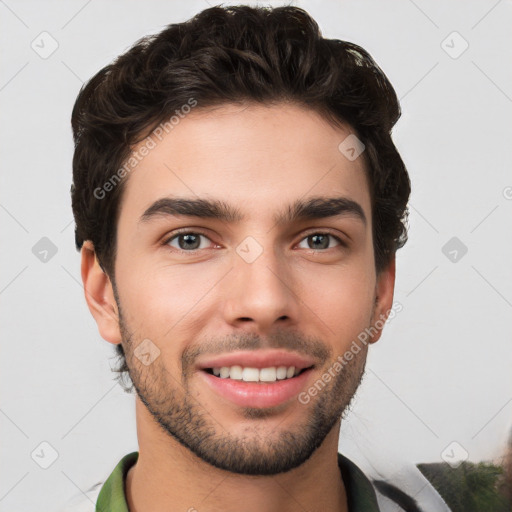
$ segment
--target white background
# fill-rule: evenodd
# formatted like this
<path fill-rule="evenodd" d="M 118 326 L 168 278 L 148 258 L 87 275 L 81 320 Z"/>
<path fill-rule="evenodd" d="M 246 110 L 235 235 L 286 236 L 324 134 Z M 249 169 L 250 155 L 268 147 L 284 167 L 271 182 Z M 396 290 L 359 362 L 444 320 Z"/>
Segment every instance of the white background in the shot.
<path fill-rule="evenodd" d="M 453 441 L 459 442 L 472 461 L 498 459 L 504 449 L 512 417 L 512 321 L 512 170 L 512 47 L 510 43 L 511 1 L 309 1 L 290 3 L 305 8 L 317 20 L 325 37 L 351 40 L 368 50 L 387 74 L 401 99 L 403 113 L 393 137 L 406 163 L 412 183 L 409 241 L 398 254 L 395 298 L 404 308 L 386 327 L 382 339 L 370 348 L 366 376 L 341 431 L 340 449 L 372 477 L 393 477 L 407 464 L 441 461 L 441 453 Z M 106 478 L 123 455 L 137 449 L 133 396 L 124 394 L 111 373 L 113 347 L 100 337 L 83 297 L 70 201 L 72 145 L 70 113 L 81 84 L 141 37 L 172 23 L 184 21 L 209 5 L 204 1 L 0 1 L 0 6 L 0 39 L 2 60 L 0 70 L 0 216 L 1 392 L 0 511 L 55 511 L 67 498 Z M 30 454 L 45 440 L 58 452 L 58 458 L 47 470 L 37 466 Z M 41 58 L 30 46 L 46 30 L 60 45 L 48 59 Z M 44 264 L 31 251 L 40 238 L 47 237 L 57 246 L 57 254 Z M 469 250 L 454 264 L 441 249 L 454 236 Z M 452 58 L 441 45 L 456 54 L 464 44 L 455 31 L 470 45 L 458 58 Z"/>

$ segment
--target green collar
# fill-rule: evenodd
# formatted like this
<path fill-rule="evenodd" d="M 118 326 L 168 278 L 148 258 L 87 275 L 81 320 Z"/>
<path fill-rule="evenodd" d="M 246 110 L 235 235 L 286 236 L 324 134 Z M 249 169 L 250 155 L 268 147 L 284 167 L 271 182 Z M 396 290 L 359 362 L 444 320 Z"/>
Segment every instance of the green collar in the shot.
<path fill-rule="evenodd" d="M 349 459 L 338 453 L 338 463 L 345 486 L 347 495 L 349 512 L 379 512 L 378 504 L 375 492 L 371 483 L 361 470 Z M 137 462 L 139 453 L 137 451 L 124 456 L 115 468 L 103 485 L 98 497 L 96 508 L 96 512 L 129 512 L 124 491 L 124 486 L 128 470 Z"/>
<path fill-rule="evenodd" d="M 123 457 L 114 469 L 103 485 L 97 499 L 96 508 L 96 512 L 129 512 L 128 506 L 126 500 L 124 485 L 128 471 L 138 460 L 139 452 L 135 451 Z"/>

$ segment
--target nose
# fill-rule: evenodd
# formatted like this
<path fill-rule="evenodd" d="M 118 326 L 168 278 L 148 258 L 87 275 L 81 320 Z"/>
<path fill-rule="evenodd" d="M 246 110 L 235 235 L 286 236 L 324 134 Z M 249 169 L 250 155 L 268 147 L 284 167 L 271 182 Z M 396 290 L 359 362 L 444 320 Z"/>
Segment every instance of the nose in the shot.
<path fill-rule="evenodd" d="M 233 269 L 228 273 L 227 278 L 223 283 L 224 305 L 224 316 L 227 323 L 235 327 L 253 330 L 260 332 L 268 332 L 277 327 L 292 326 L 297 324 L 299 309 L 299 302 L 291 269 L 286 265 L 286 261 L 270 248 L 265 248 L 261 254 L 252 262 L 235 253 L 233 260 Z"/>

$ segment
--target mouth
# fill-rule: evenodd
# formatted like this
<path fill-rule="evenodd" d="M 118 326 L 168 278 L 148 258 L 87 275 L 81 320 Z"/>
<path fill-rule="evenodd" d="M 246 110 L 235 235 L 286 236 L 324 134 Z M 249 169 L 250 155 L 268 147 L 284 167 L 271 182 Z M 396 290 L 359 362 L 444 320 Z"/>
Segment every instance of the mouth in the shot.
<path fill-rule="evenodd" d="M 270 367 L 257 368 L 236 365 L 229 367 L 215 367 L 203 368 L 199 373 L 204 385 L 217 397 L 227 401 L 233 405 L 241 407 L 264 408 L 274 407 L 293 400 L 302 391 L 306 389 L 314 370 L 315 365 L 302 368 L 292 366 Z"/>
<path fill-rule="evenodd" d="M 284 366 L 260 368 L 252 367 L 243 367 L 239 365 L 207 368 L 202 370 L 207 373 L 220 379 L 226 379 L 263 384 L 292 379 L 313 368 L 314 365 L 303 368 L 292 366 Z"/>

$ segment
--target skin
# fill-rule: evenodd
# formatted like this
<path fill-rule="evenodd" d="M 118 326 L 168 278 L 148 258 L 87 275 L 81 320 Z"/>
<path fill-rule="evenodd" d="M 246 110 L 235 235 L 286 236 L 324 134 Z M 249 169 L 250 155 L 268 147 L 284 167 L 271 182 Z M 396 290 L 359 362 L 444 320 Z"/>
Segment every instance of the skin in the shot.
<path fill-rule="evenodd" d="M 337 462 L 340 423 L 364 373 L 367 345 L 306 405 L 295 398 L 273 408 L 240 408 L 205 386 L 196 367 L 197 358 L 238 349 L 283 348 L 316 357 L 317 363 L 304 390 L 319 379 L 360 333 L 388 314 L 392 305 L 395 277 L 395 260 L 377 276 L 375 272 L 370 197 L 362 156 L 351 162 L 337 148 L 352 129 L 331 125 L 319 113 L 289 103 L 272 105 L 225 105 L 212 109 L 194 109 L 144 158 L 128 178 L 119 216 L 114 286 L 100 268 L 90 240 L 82 248 L 82 271 L 86 300 L 103 338 L 113 344 L 123 343 L 131 376 L 137 390 L 136 409 L 139 460 L 128 474 L 125 491 L 131 512 L 173 510 L 222 511 L 347 511 L 346 493 Z M 247 216 L 235 224 L 212 219 L 163 216 L 141 224 L 139 218 L 155 200 L 170 195 L 191 198 L 223 199 Z M 353 215 L 275 225 L 272 216 L 297 199 L 344 196 L 360 203 L 368 221 L 366 226 Z M 164 244 L 178 227 L 205 234 L 195 255 L 185 252 L 179 238 Z M 256 239 L 264 252 L 249 264 L 235 250 L 248 235 Z M 134 349 L 146 338 L 161 352 L 147 367 L 134 356 Z M 327 232 L 345 241 L 347 248 L 330 236 L 329 246 L 312 245 L 310 235 Z M 380 330 L 368 341 L 373 344 L 382 335 Z"/>

